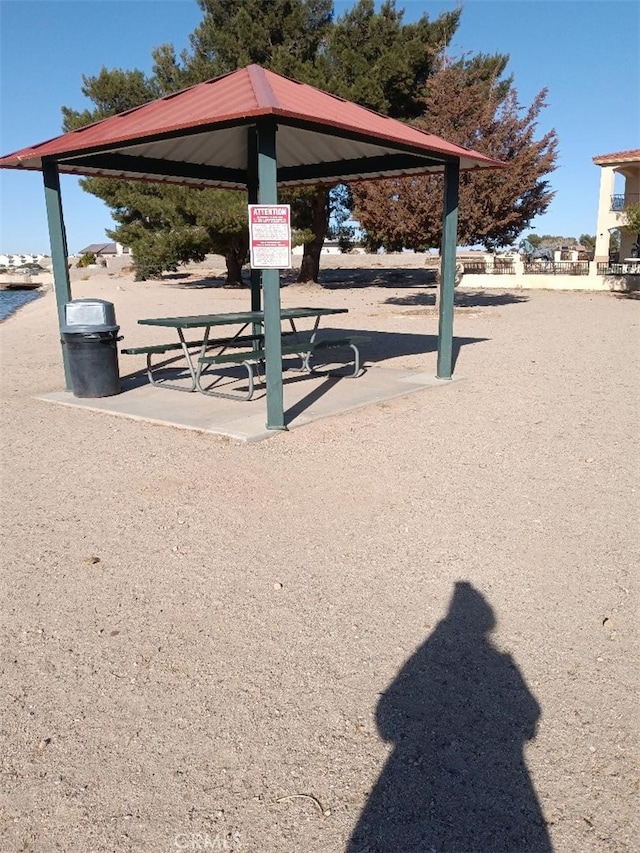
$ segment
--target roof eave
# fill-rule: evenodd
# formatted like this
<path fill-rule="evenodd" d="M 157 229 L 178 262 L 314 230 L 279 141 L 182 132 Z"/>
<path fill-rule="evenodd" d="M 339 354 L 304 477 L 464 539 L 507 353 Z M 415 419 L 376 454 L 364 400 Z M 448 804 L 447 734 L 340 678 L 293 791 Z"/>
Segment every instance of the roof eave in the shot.
<path fill-rule="evenodd" d="M 87 156 L 116 148 L 121 148 L 180 136 L 212 132 L 234 126 L 250 125 L 260 119 L 274 118 L 282 124 L 316 130 L 320 127 L 338 135 L 361 141 L 387 144 L 395 149 L 425 156 L 440 157 L 443 163 L 463 158 L 475 161 L 475 166 L 482 168 L 505 168 L 508 164 L 488 157 L 476 151 L 442 141 L 432 142 L 434 136 L 416 128 L 410 129 L 425 136 L 424 144 L 402 139 L 392 133 L 370 133 L 336 120 L 311 118 L 302 114 L 276 107 L 262 107 L 233 116 L 226 116 L 213 122 L 198 122 L 188 125 L 173 126 L 151 133 L 126 135 L 92 145 L 76 145 L 56 151 L 56 143 L 65 138 L 66 134 L 35 146 L 15 152 L 0 159 L 0 168 L 17 168 L 40 169 L 45 158 L 55 162 L 71 157 Z"/>

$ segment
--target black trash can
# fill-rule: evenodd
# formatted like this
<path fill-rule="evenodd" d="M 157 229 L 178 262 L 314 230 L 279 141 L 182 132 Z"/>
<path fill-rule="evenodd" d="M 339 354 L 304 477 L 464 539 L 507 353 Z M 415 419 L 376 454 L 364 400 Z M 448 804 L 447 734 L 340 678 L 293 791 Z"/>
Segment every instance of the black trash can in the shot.
<path fill-rule="evenodd" d="M 82 398 L 96 398 L 115 395 L 121 391 L 119 372 L 117 345 L 119 327 L 115 322 L 114 304 L 98 299 L 78 299 L 64 304 L 65 323 L 62 328 L 62 344 L 66 349 L 73 395 Z"/>

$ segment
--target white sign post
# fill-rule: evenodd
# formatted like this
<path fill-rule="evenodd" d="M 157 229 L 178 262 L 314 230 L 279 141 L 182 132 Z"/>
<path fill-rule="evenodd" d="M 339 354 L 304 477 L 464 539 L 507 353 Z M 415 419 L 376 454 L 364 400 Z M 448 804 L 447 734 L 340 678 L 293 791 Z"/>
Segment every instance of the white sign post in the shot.
<path fill-rule="evenodd" d="M 253 269 L 291 269 L 291 226 L 290 205 L 265 205 L 249 204 L 250 255 L 250 264 Z"/>

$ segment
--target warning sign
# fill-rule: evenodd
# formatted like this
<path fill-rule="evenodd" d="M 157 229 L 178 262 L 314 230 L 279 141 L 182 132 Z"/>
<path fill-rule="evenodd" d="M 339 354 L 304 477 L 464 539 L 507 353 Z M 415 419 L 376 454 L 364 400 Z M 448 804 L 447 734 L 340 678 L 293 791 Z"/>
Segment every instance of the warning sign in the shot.
<path fill-rule="evenodd" d="M 291 269 L 291 238 L 290 205 L 248 205 L 249 211 L 250 249 L 250 259 L 251 267 L 255 269 Z"/>

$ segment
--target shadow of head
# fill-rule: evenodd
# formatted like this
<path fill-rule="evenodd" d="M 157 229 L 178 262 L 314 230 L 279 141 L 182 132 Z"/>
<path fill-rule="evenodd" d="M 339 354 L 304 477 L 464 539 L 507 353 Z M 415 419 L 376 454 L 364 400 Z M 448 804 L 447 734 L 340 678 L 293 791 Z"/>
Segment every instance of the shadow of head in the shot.
<path fill-rule="evenodd" d="M 496 626 L 496 618 L 493 610 L 482 594 L 480 594 L 469 582 L 457 582 L 455 585 L 447 616 L 447 620 L 463 634 L 467 641 L 471 641 L 492 631 Z"/>

